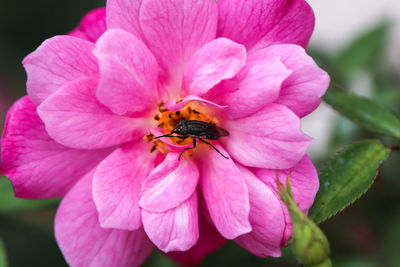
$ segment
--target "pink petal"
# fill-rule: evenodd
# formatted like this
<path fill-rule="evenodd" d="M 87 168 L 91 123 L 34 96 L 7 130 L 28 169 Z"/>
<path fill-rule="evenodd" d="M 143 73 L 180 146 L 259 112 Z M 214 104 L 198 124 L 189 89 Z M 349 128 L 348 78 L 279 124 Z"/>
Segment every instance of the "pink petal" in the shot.
<path fill-rule="evenodd" d="M 139 21 L 149 48 L 157 58 L 159 63 L 164 68 L 164 78 L 171 87 L 180 88 L 181 86 L 184 65 L 196 50 L 212 40 L 215 39 L 218 15 L 217 6 L 216 2 L 213 0 L 200 1 L 196 0 L 143 0 L 140 11 Z"/>
<path fill-rule="evenodd" d="M 34 104 L 38 105 L 67 82 L 72 81 L 81 77 L 94 77 L 98 76 L 98 69 L 96 60 L 92 54 L 94 44 L 85 40 L 70 36 L 57 36 L 43 42 L 40 47 L 30 54 L 23 60 L 23 64 L 27 73 L 28 78 L 27 83 L 27 88 L 28 94 Z"/>
<path fill-rule="evenodd" d="M 55 233 L 58 244 L 69 265 L 78 267 L 91 266 L 101 267 L 102 266 L 125 266 L 129 267 L 136 266 L 140 266 L 153 249 L 153 245 L 148 238 L 142 228 L 135 231 L 128 231 L 102 228 L 99 224 L 97 211 L 92 199 L 91 187 L 93 174 L 92 172 L 76 184 L 63 200 L 60 205 L 55 220 Z"/>
<path fill-rule="evenodd" d="M 137 204 L 142 186 L 143 182 L 154 167 L 154 163 L 155 153 L 150 153 L 151 145 L 140 140 L 136 143 L 125 145 L 115 151 L 110 155 L 98 166 L 93 179 L 93 199 L 99 213 L 99 221 L 101 226 L 105 228 L 112 228 L 126 230 L 136 230 L 142 226 L 141 222 L 140 209 Z"/>
<path fill-rule="evenodd" d="M 197 203 L 197 194 L 195 190 L 192 195 L 178 206 L 167 211 L 159 213 L 157 212 L 150 212 L 142 209 L 142 217 L 144 229 L 151 240 L 159 249 L 165 252 L 176 251 L 186 251 L 195 245 L 199 237 Z"/>
<path fill-rule="evenodd" d="M 70 36 L 71 36 L 79 38 L 90 41 L 88 39 L 88 38 L 85 33 L 81 30 L 79 26 L 67 34 Z"/>
<path fill-rule="evenodd" d="M 306 47 L 313 31 L 315 18 L 312 10 L 305 0 L 250 0 L 246 1 L 238 0 L 218 0 L 219 19 L 218 28 L 218 36 L 226 37 L 232 40 L 245 45 L 247 49 L 260 49 L 268 46 L 272 44 L 283 43 L 293 43 Z"/>
<path fill-rule="evenodd" d="M 257 177 L 270 187 L 274 192 L 278 191 L 276 182 L 278 177 L 280 182 L 285 186 L 287 177 L 290 173 L 290 183 L 294 197 L 294 200 L 302 211 L 307 212 L 312 205 L 316 194 L 319 188 L 319 181 L 317 172 L 310 158 L 306 155 L 301 161 L 291 168 L 286 170 L 281 170 L 255 169 L 254 171 Z M 280 202 L 285 215 L 286 227 L 283 241 L 281 245 L 285 245 L 291 235 L 292 227 L 290 216 L 284 203 Z"/>
<path fill-rule="evenodd" d="M 239 169 L 231 159 L 226 159 L 214 150 L 210 149 L 206 155 L 204 155 L 201 164 L 201 176 L 200 183 L 206 204 L 212 220 L 217 229 L 224 238 L 233 239 L 252 230 L 248 219 L 250 207 L 249 203 L 248 190 L 245 182 Z M 214 146 L 225 155 L 228 153 L 219 145 Z"/>
<path fill-rule="evenodd" d="M 110 149 L 102 150 L 76 150 L 65 147 L 57 143 L 48 136 L 43 123 L 37 115 L 35 106 L 27 96 L 25 96 L 16 102 L 8 112 L 1 142 L 1 173 L 9 177 L 13 185 L 14 191 L 17 197 L 26 198 L 44 198 L 61 197 L 74 185 L 76 181 L 92 169 L 112 151 Z"/>
<path fill-rule="evenodd" d="M 253 230 L 250 233 L 242 235 L 235 239 L 237 243 L 258 257 L 265 257 L 270 256 L 277 257 L 281 256 L 281 242 L 285 227 L 285 221 L 284 216 L 279 199 L 274 194 L 274 193 L 249 170 L 245 167 L 241 166 L 237 164 L 246 182 L 249 191 L 250 211 L 249 220 Z"/>
<path fill-rule="evenodd" d="M 287 68 L 291 70 L 292 74 L 283 83 L 279 98 L 275 102 L 285 105 L 295 112 L 300 118 L 310 113 L 318 107 L 321 101 L 321 97 L 327 89 L 330 81 L 329 76 L 326 72 L 319 68 L 312 58 L 306 54 L 306 51 L 300 46 L 286 44 L 288 45 L 274 45 L 256 52 L 249 57 L 260 60 L 267 60 L 273 58 L 279 58 Z"/>
<path fill-rule="evenodd" d="M 96 42 L 99 37 L 106 31 L 106 9 L 103 7 L 97 8 L 91 11 L 84 16 L 79 26 L 67 35 L 78 37 L 92 42 Z"/>
<path fill-rule="evenodd" d="M 91 149 L 109 147 L 141 138 L 145 133 L 144 121 L 140 119 L 134 119 L 113 114 L 96 99 L 95 94 L 97 83 L 96 79 L 87 78 L 83 78 L 67 84 L 43 102 L 38 108 L 38 114 L 45 123 L 47 131 L 51 137 L 61 144 L 74 148 Z"/>
<path fill-rule="evenodd" d="M 231 133 L 227 138 L 221 139 L 228 151 L 234 158 L 245 166 L 276 169 L 286 169 L 291 167 L 301 160 L 306 153 L 312 140 L 301 131 L 300 120 L 294 113 L 283 105 L 272 103 L 248 117 L 242 118 L 228 122 L 226 128 Z"/>
<path fill-rule="evenodd" d="M 208 43 L 194 53 L 185 67 L 183 85 L 184 91 L 192 93 L 196 95 L 202 95 L 208 92 L 208 91 L 222 80 L 229 79 L 236 75 L 245 64 L 246 60 L 246 51 L 245 47 L 225 38 L 219 38 Z"/>
<path fill-rule="evenodd" d="M 184 158 L 178 161 L 179 153 L 169 152 L 164 161 L 153 170 L 143 184 L 139 205 L 143 209 L 153 212 L 163 212 L 176 207 L 189 198 L 194 192 L 198 182 L 199 174 L 197 167 L 193 162 L 194 161 Z"/>
<path fill-rule="evenodd" d="M 292 72 L 286 68 L 278 58 L 267 58 L 269 59 L 253 60 L 247 62 L 245 67 L 241 70 L 237 76 L 231 80 L 225 81 L 219 86 L 212 90 L 210 98 L 215 100 L 228 106 L 229 107 L 223 111 L 229 118 L 240 118 L 249 116 L 264 107 L 278 98 L 282 83 Z"/>
<path fill-rule="evenodd" d="M 134 35 L 138 38 L 143 41 L 145 40 L 141 27 L 139 23 L 139 13 L 141 5 L 143 0 L 107 0 L 106 11 L 107 15 L 106 17 L 107 25 L 108 29 L 122 29 L 129 32 Z"/>
<path fill-rule="evenodd" d="M 198 101 L 205 105 L 210 106 L 216 108 L 223 109 L 221 108 L 225 108 L 228 106 L 219 105 L 213 102 L 197 96 L 195 95 L 188 95 L 186 98 L 181 101 L 177 103 L 175 99 L 171 99 L 165 102 L 164 105 L 165 108 L 171 111 L 178 111 L 183 108 L 186 104 L 192 101 Z"/>
<path fill-rule="evenodd" d="M 215 228 L 205 217 L 202 213 L 199 213 L 199 237 L 197 242 L 195 246 L 188 250 L 183 252 L 181 251 L 171 252 L 166 255 L 181 265 L 188 266 L 198 266 L 206 256 L 220 248 L 226 241 L 219 233 Z"/>
<path fill-rule="evenodd" d="M 152 107 L 156 105 L 157 93 L 158 66 L 155 58 L 141 41 L 131 34 L 122 30 L 115 29 L 109 30 L 98 40 L 94 53 L 98 60 L 100 72 L 100 79 L 97 91 L 97 96 L 98 100 L 117 114 L 122 115 L 128 112 L 136 116 L 148 111 Z"/>

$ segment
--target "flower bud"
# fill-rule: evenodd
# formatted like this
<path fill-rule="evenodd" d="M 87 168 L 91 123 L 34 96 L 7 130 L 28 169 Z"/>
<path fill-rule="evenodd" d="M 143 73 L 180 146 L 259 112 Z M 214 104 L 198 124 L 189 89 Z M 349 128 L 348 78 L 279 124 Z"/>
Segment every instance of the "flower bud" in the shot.
<path fill-rule="evenodd" d="M 282 200 L 286 205 L 290 214 L 293 226 L 293 231 L 292 238 L 294 253 L 297 259 L 306 266 L 321 267 L 330 267 L 332 264 L 329 258 L 330 250 L 329 242 L 323 233 L 316 224 L 303 213 L 294 202 L 289 183 L 289 176 L 288 178 L 286 191 L 282 184 L 278 183 L 279 192 Z"/>

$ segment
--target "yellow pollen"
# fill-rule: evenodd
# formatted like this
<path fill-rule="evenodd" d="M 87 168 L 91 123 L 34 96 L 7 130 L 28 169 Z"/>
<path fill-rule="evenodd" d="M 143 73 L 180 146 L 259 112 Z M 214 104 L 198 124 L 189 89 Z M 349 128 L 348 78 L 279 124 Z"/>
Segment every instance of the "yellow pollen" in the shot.
<path fill-rule="evenodd" d="M 175 112 L 167 110 L 164 106 L 164 104 L 162 101 L 158 106 L 158 111 L 154 118 L 156 122 L 158 127 L 164 130 L 165 134 L 169 134 L 177 125 L 181 120 L 195 120 L 202 121 L 208 123 L 218 124 L 218 120 L 214 117 L 207 114 L 212 114 L 212 110 L 208 107 L 194 101 L 187 103 L 181 110 Z M 152 134 L 148 134 L 142 138 L 148 142 L 153 141 L 154 145 L 152 151 L 156 149 L 163 153 L 167 153 L 172 150 L 162 141 L 158 139 L 154 140 L 154 136 Z M 193 139 L 189 137 L 185 139 L 181 139 L 172 137 L 170 140 L 172 144 L 184 146 L 184 145 L 188 145 L 193 143 Z M 190 150 L 188 154 L 191 156 L 193 154 L 193 150 Z M 177 101 L 178 104 L 181 101 Z"/>

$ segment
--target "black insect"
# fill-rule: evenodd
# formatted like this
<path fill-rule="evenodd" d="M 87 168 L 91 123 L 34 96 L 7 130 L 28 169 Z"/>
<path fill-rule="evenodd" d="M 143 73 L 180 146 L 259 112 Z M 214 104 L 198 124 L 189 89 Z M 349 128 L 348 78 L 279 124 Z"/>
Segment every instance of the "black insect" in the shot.
<path fill-rule="evenodd" d="M 156 137 L 153 139 L 158 139 L 164 137 L 175 137 L 184 140 L 190 137 L 193 139 L 193 146 L 185 149 L 180 153 L 179 158 L 180 159 L 183 153 L 188 150 L 194 149 L 196 146 L 196 140 L 198 140 L 209 145 L 225 158 L 228 159 L 230 158 L 224 155 L 215 147 L 209 142 L 203 139 L 212 140 L 217 140 L 222 137 L 229 135 L 229 132 L 222 128 L 217 126 L 214 124 L 196 120 L 181 120 L 173 130 L 168 134 Z M 178 135 L 172 135 L 176 133 Z"/>

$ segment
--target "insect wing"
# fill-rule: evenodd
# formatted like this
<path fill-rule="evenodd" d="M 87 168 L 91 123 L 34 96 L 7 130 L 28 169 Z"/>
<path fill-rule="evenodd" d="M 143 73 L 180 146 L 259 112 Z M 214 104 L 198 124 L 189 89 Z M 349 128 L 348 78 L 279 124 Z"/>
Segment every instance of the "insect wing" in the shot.
<path fill-rule="evenodd" d="M 216 128 L 218 132 L 220 137 L 229 136 L 229 132 L 226 130 L 220 127 L 216 126 L 214 127 Z"/>

